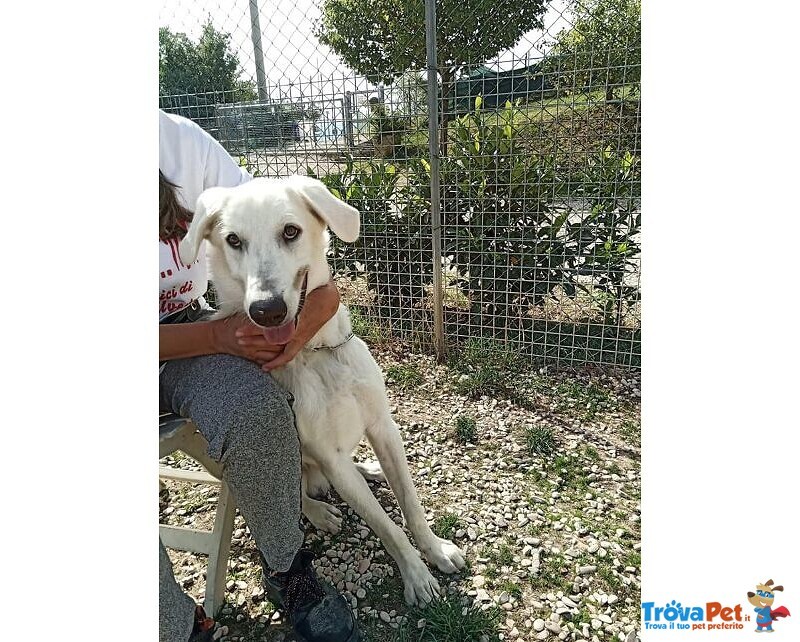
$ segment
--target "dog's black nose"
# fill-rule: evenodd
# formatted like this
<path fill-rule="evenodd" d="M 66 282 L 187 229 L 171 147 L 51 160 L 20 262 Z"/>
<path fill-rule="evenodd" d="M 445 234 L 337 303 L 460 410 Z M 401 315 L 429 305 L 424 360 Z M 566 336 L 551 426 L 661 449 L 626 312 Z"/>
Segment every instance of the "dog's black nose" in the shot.
<path fill-rule="evenodd" d="M 253 302 L 249 307 L 249 314 L 253 321 L 257 324 L 264 327 L 272 327 L 280 325 L 285 319 L 287 312 L 287 307 L 285 302 L 282 297 L 273 297 L 273 298 Z"/>

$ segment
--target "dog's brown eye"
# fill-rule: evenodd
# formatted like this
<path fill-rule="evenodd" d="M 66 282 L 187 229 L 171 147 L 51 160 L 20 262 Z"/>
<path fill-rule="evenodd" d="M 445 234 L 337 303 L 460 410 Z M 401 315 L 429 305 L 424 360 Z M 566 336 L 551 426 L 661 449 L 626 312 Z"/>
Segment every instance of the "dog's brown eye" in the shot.
<path fill-rule="evenodd" d="M 225 240 L 232 248 L 236 249 L 240 249 L 242 244 L 241 240 L 239 238 L 236 234 L 230 233 L 232 234 L 227 235 Z"/>
<path fill-rule="evenodd" d="M 293 240 L 298 237 L 300 233 L 300 228 L 290 224 L 285 226 L 283 231 L 283 235 L 286 240 Z"/>

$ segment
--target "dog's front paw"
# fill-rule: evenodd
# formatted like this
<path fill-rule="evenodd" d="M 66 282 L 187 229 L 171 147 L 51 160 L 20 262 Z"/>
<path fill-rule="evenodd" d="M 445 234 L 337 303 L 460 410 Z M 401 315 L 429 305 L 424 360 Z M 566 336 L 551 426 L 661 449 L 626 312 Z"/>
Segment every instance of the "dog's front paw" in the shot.
<path fill-rule="evenodd" d="M 430 545 L 422 547 L 422 551 L 426 559 L 444 573 L 454 573 L 463 568 L 465 564 L 465 560 L 463 552 L 451 541 L 434 536 L 434 539 Z"/>
<path fill-rule="evenodd" d="M 424 606 L 428 604 L 435 598 L 440 596 L 441 590 L 437 580 L 433 576 L 428 568 L 418 555 L 416 559 L 401 568 L 401 573 L 405 586 L 404 591 L 404 595 L 406 603 L 411 606 Z"/>
<path fill-rule="evenodd" d="M 340 510 L 330 504 L 307 497 L 303 501 L 302 509 L 304 514 L 315 527 L 320 530 L 335 534 L 341 530 L 342 518 L 342 514 Z"/>

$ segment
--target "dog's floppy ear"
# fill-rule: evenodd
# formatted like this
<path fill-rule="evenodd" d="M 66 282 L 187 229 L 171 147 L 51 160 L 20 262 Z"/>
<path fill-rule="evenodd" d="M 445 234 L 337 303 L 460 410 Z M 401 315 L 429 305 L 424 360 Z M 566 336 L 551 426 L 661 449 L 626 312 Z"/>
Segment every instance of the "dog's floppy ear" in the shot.
<path fill-rule="evenodd" d="M 224 200 L 225 188 L 215 187 L 205 190 L 198 198 L 193 217 L 186 235 L 180 242 L 179 249 L 181 260 L 187 265 L 191 265 L 195 260 L 199 252 L 201 242 L 207 237 L 211 226 L 216 220 Z"/>
<path fill-rule="evenodd" d="M 358 239 L 360 231 L 360 214 L 358 210 L 345 203 L 333 195 L 321 181 L 305 176 L 295 175 L 288 178 L 288 183 L 303 199 L 314 215 L 321 219 L 342 241 L 350 243 Z"/>

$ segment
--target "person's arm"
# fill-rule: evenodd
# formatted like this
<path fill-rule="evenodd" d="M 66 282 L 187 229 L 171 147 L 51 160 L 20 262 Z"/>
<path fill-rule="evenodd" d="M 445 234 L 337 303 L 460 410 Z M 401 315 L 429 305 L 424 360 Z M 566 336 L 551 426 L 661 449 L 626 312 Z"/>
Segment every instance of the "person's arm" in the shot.
<path fill-rule="evenodd" d="M 261 365 L 271 360 L 282 351 L 282 346 L 274 346 L 266 342 L 261 334 L 262 340 L 243 344 L 238 339 L 238 331 L 244 331 L 261 333 L 261 329 L 242 314 L 227 319 L 159 326 L 159 361 L 169 360 L 224 353 L 242 357 L 256 362 Z"/>
<path fill-rule="evenodd" d="M 244 327 L 237 331 L 240 347 L 255 350 L 259 348 L 276 348 L 280 351 L 275 357 L 262 363 L 262 370 L 269 371 L 282 366 L 291 361 L 317 332 L 336 314 L 340 301 L 339 293 L 334 281 L 330 279 L 328 283 L 308 293 L 305 305 L 299 316 L 296 331 L 291 341 L 284 346 L 270 346 L 261 334 L 254 333 L 252 328 Z"/>

